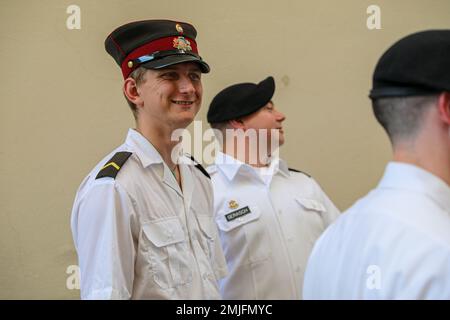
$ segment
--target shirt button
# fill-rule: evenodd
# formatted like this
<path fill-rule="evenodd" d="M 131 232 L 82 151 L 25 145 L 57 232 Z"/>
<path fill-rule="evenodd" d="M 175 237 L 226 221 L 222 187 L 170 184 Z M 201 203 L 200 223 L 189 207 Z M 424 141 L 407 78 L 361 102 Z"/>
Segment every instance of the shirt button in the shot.
<path fill-rule="evenodd" d="M 295 272 L 299 273 L 300 272 L 300 268 L 298 265 L 295 269 Z"/>
<path fill-rule="evenodd" d="M 280 211 L 279 209 L 278 212 L 281 216 L 282 212 L 281 209 Z"/>
<path fill-rule="evenodd" d="M 167 229 L 165 232 L 166 238 L 169 239 L 173 239 L 173 230 L 171 229 Z"/>

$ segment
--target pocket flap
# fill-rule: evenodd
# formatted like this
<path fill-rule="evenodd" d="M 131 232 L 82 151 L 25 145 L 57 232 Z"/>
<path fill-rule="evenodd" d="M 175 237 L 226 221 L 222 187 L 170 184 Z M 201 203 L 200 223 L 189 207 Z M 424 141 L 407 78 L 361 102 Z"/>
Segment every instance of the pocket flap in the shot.
<path fill-rule="evenodd" d="M 302 198 L 298 198 L 297 196 L 296 201 L 305 208 L 311 210 L 313 210 L 319 212 L 324 212 L 326 211 L 325 206 L 319 201 L 314 199 Z"/>
<path fill-rule="evenodd" d="M 252 221 L 259 219 L 261 214 L 259 209 L 255 206 L 244 206 L 236 210 L 229 210 L 227 211 L 223 210 L 218 213 L 215 219 L 218 226 L 220 230 L 227 232 Z"/>
<path fill-rule="evenodd" d="M 211 216 L 205 215 L 196 215 L 200 228 L 209 240 L 213 240 L 213 234 L 214 236 L 213 228 L 215 227 L 213 223 L 214 223 L 213 219 Z"/>
<path fill-rule="evenodd" d="M 185 240 L 185 235 L 180 222 L 177 217 L 173 217 L 173 218 L 155 221 L 150 222 L 143 224 L 143 231 L 148 239 L 157 247 L 161 247 L 176 243 L 181 242 Z"/>

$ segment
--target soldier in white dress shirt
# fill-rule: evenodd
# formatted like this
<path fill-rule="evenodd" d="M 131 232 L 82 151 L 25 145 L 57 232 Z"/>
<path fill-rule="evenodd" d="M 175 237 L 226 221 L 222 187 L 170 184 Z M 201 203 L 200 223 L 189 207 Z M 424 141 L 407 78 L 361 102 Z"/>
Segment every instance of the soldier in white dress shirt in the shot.
<path fill-rule="evenodd" d="M 304 299 L 450 299 L 450 53 L 450 30 L 433 30 L 416 33 L 403 38 L 387 50 L 379 61 L 374 71 L 373 86 L 370 96 L 375 116 L 388 135 L 393 147 L 393 159 L 386 167 L 384 175 L 376 188 L 357 202 L 336 221 L 318 240 L 309 261 L 305 277 Z"/>
<path fill-rule="evenodd" d="M 274 79 L 269 77 L 257 84 L 242 83 L 231 86 L 223 90 L 213 99 L 208 112 L 208 121 L 212 128 L 218 129 L 217 136 L 223 137 L 222 150 L 217 156 L 215 164 L 207 168 L 213 183 L 215 220 L 217 225 L 229 272 L 228 276 L 220 281 L 220 292 L 225 299 L 299 299 L 301 295 L 302 282 L 308 256 L 316 239 L 339 214 L 338 210 L 313 178 L 302 172 L 288 168 L 286 162 L 275 156 L 278 147 L 284 143 L 283 123 L 286 117 L 274 107 L 272 99 L 275 89 Z"/>
<path fill-rule="evenodd" d="M 209 67 L 198 54 L 195 28 L 190 24 L 165 20 L 147 20 L 126 24 L 113 31 L 105 41 L 106 50 L 116 61 L 121 68 L 124 80 L 123 91 L 136 119 L 136 129 L 130 129 L 125 142 L 98 163 L 82 183 L 77 193 L 72 213 L 71 227 L 79 259 L 82 299 L 220 299 L 217 280 L 226 274 L 226 266 L 213 217 L 212 186 L 207 172 L 193 160 L 185 157 L 173 158 L 172 151 L 179 142 L 170 140 L 174 130 L 184 128 L 190 124 L 199 110 L 202 99 L 201 74 L 209 72 Z"/>

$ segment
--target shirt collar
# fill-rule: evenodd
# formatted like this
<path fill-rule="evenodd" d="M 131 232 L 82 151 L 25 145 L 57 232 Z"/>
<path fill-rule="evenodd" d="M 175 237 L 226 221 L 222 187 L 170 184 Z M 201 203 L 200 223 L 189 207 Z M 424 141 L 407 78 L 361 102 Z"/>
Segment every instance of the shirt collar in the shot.
<path fill-rule="evenodd" d="M 221 170 L 228 180 L 233 180 L 239 171 L 249 173 L 258 176 L 258 174 L 253 167 L 247 164 L 242 162 L 231 156 L 222 152 L 218 152 L 215 161 L 216 167 Z M 276 158 L 271 161 L 271 165 L 276 167 L 273 171 L 273 176 L 279 172 L 283 175 L 288 177 L 290 174 L 288 167 L 285 161 L 280 158 Z"/>
<path fill-rule="evenodd" d="M 134 129 L 129 128 L 126 140 L 127 145 L 131 146 L 134 152 L 142 163 L 143 167 L 147 167 L 153 164 L 162 164 L 163 160 L 160 154 L 148 139 L 147 139 L 140 133 Z M 178 160 L 180 164 L 192 165 L 193 166 L 198 164 L 196 161 L 192 160 L 191 156 L 187 154 L 183 154 L 182 150 L 180 150 L 180 157 Z"/>
<path fill-rule="evenodd" d="M 159 153 L 151 143 L 142 135 L 137 131 L 133 129 L 129 129 L 127 137 L 125 143 L 133 148 L 133 150 L 141 162 L 144 168 L 150 166 L 148 165 L 163 163 L 163 159 Z"/>
<path fill-rule="evenodd" d="M 422 193 L 427 195 L 435 201 L 446 211 L 450 212 L 450 188 L 442 179 L 423 169 L 411 164 L 396 162 L 390 162 L 387 166 L 383 177 L 378 186 L 380 188 L 391 188 L 408 190 Z"/>
<path fill-rule="evenodd" d="M 277 157 L 278 165 L 277 171 L 281 173 L 283 175 L 287 177 L 291 176 L 290 175 L 290 172 L 287 163 L 282 159 Z"/>
<path fill-rule="evenodd" d="M 244 163 L 222 152 L 218 152 L 215 159 L 215 163 L 218 169 L 222 171 L 223 173 L 230 181 L 233 180 L 239 170 L 242 166 L 249 166 Z"/>

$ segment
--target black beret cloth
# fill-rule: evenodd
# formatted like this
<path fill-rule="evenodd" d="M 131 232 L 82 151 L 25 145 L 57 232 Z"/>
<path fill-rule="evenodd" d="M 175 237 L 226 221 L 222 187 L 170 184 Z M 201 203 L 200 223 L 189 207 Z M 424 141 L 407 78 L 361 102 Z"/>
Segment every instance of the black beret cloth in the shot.
<path fill-rule="evenodd" d="M 269 76 L 264 80 L 257 84 L 251 83 L 241 83 L 229 86 L 217 94 L 213 99 L 209 107 L 207 115 L 207 119 L 209 123 L 218 123 L 239 118 L 254 113 L 271 101 L 272 98 L 275 91 L 275 84 L 273 76 Z"/>
<path fill-rule="evenodd" d="M 128 23 L 117 28 L 105 39 L 105 49 L 114 59 L 121 69 L 124 79 L 128 77 L 130 73 L 140 66 L 149 69 L 157 69 L 184 62 L 194 62 L 198 63 L 202 72 L 207 74 L 210 70 L 209 65 L 200 57 L 196 41 L 197 32 L 193 25 L 183 22 L 179 22 L 168 20 L 146 20 Z"/>
<path fill-rule="evenodd" d="M 371 99 L 390 97 L 415 96 L 437 94 L 444 91 L 450 91 L 450 30 L 428 30 L 409 35 L 401 39 L 390 47 L 382 56 L 379 60 L 374 71 L 373 78 L 373 85 L 369 95 Z"/>

